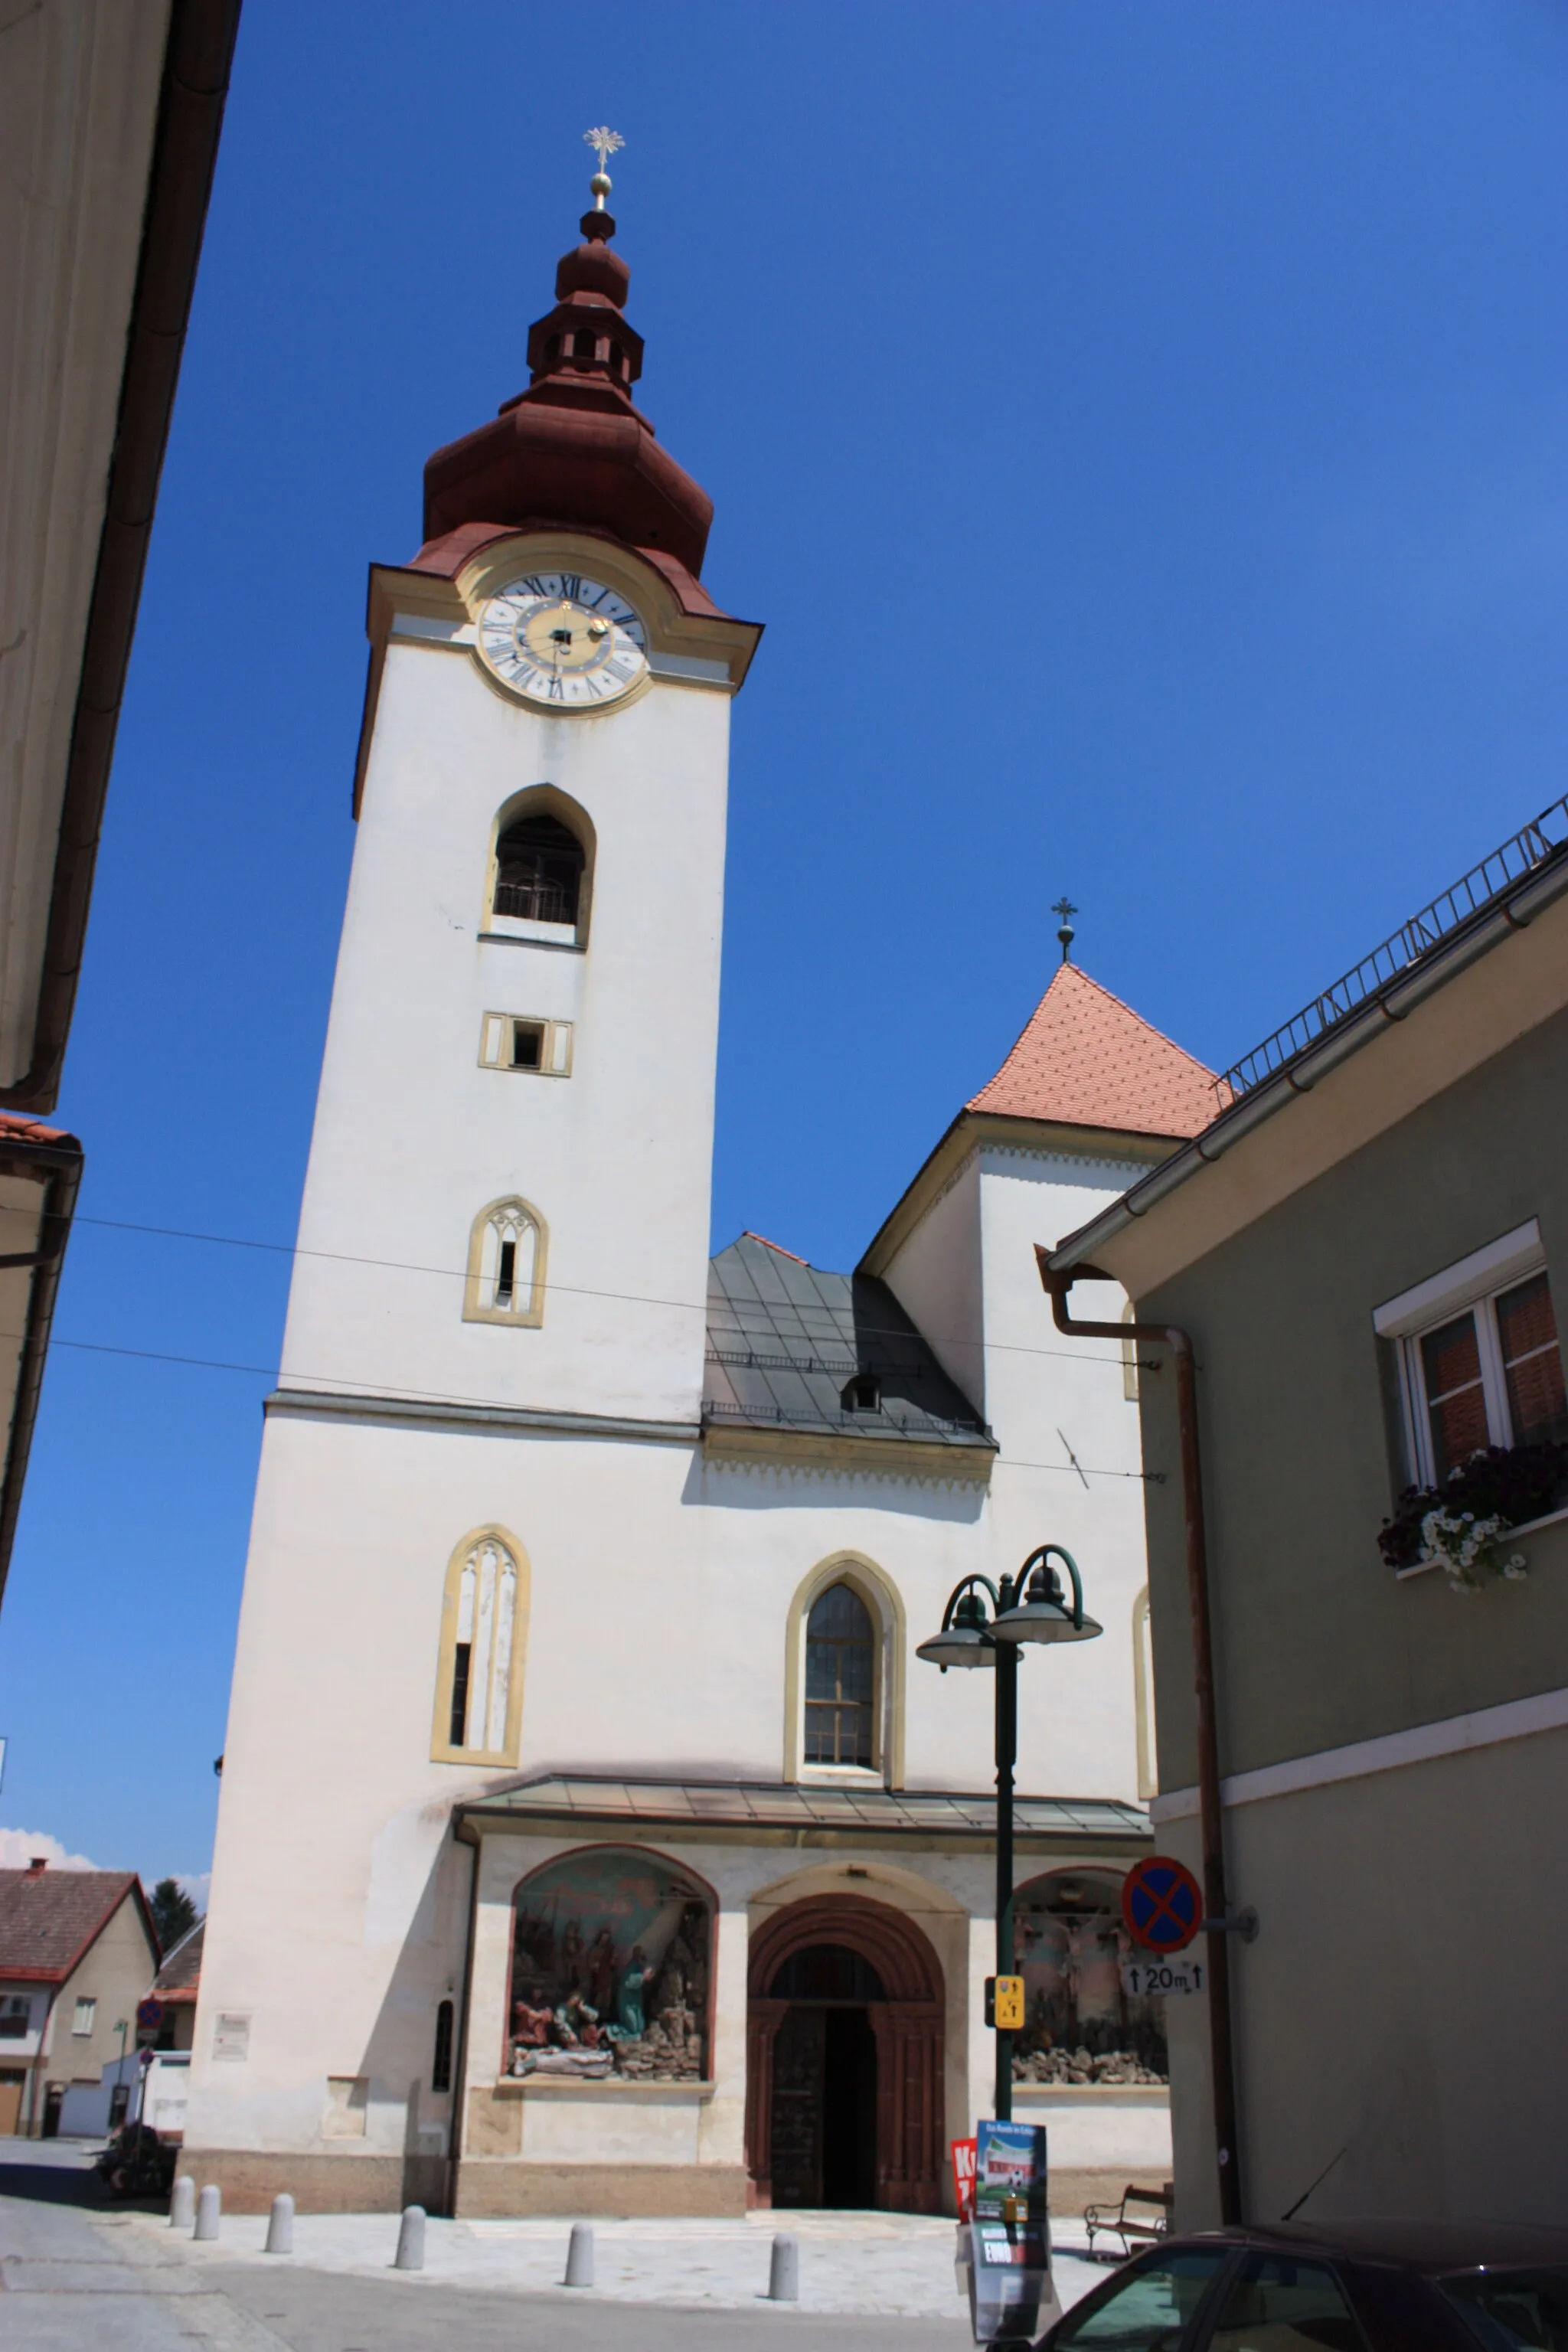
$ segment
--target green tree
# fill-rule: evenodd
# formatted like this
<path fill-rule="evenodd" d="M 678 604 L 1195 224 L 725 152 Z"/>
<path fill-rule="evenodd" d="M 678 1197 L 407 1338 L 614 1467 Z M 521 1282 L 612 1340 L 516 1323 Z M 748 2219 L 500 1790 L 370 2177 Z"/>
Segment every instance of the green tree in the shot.
<path fill-rule="evenodd" d="M 166 1954 L 196 1923 L 199 1916 L 195 1904 L 174 1877 L 166 1877 L 155 1885 L 150 1898 L 150 1909 L 162 1950 Z"/>

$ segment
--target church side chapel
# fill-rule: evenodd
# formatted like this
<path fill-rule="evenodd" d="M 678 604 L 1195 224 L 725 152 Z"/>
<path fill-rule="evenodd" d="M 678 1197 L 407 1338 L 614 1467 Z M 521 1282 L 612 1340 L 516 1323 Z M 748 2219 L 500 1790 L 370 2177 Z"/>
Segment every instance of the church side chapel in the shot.
<path fill-rule="evenodd" d="M 1161 2005 L 1123 1993 L 1121 1879 L 1150 1845 L 1152 1712 L 1137 1383 L 1158 1373 L 1124 1347 L 1063 1346 L 1034 1274 L 1033 1245 L 1075 1229 L 1214 1115 L 1212 1076 L 1074 963 L 1068 905 L 1051 982 L 1003 1066 L 958 1109 L 851 1271 L 828 1272 L 749 1232 L 708 1255 L 730 718 L 762 633 L 722 609 L 701 579 L 712 506 L 633 403 L 644 359 L 607 205 L 612 133 L 598 132 L 593 205 L 528 341 L 528 386 L 426 466 L 424 544 L 370 572 L 371 667 L 353 791 L 357 829 L 278 1386 L 268 1402 L 240 1623 L 193 2063 L 186 2154 L 233 2209 L 393 2210 L 410 2200 L 464 2215 L 740 2213 L 758 2205 L 948 2209 L 948 2143 L 989 2110 L 994 2053 L 981 2002 L 995 1945 L 992 1675 L 937 1673 L 915 1655 L 961 1578 L 1010 1576 L 1047 1540 L 1079 1562 L 1103 1639 L 1022 1659 L 1015 1908 L 1029 2020 L 1015 2051 L 1017 2113 L 1047 2122 L 1057 2172 L 1169 2165 Z"/>

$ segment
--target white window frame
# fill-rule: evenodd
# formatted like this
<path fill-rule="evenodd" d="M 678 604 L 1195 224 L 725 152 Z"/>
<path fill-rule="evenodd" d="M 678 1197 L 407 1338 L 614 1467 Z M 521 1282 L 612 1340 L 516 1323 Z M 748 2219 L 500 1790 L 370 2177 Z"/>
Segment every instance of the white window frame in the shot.
<path fill-rule="evenodd" d="M 71 2031 L 73 2038 L 89 2038 L 94 2031 L 96 2013 L 96 1997 L 79 1997 L 75 2001 Z"/>
<path fill-rule="evenodd" d="M 519 1013 L 487 1011 L 482 1017 L 479 1059 L 479 1066 L 532 1078 L 571 1076 L 573 1062 L 574 1024 L 570 1022 Z M 535 1066 L 519 1066 L 511 1058 L 513 1027 L 518 1023 L 542 1032 L 540 1063 Z"/>
<path fill-rule="evenodd" d="M 1495 1300 L 1533 1275 L 1548 1271 L 1537 1220 L 1532 1219 L 1374 1309 L 1373 1327 L 1379 1338 L 1394 1342 L 1397 1351 L 1406 1458 L 1414 1483 L 1424 1487 L 1438 1484 L 1421 1348 L 1424 1338 L 1468 1310 L 1474 1312 L 1482 1390 L 1489 1444 L 1506 1446 L 1515 1444 L 1495 1308 Z"/>

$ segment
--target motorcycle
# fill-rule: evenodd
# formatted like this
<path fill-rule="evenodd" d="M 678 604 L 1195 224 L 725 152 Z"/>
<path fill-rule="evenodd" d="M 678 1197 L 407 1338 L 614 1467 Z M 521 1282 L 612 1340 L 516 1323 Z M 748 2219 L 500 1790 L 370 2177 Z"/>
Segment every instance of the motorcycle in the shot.
<path fill-rule="evenodd" d="M 162 2141 L 156 2130 L 138 2123 L 123 2125 L 96 2158 L 93 2168 L 111 2195 L 126 2199 L 166 2196 L 171 2189 L 176 2167 L 176 2149 Z"/>

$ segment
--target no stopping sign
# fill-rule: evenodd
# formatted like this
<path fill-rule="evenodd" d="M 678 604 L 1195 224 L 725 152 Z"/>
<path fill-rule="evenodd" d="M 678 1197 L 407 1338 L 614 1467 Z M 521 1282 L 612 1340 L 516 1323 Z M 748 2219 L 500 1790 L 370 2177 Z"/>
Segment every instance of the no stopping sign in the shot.
<path fill-rule="evenodd" d="M 1124 1923 L 1132 1938 L 1145 1948 L 1163 1955 L 1179 1951 L 1190 1944 L 1199 1930 L 1205 1907 L 1198 1881 L 1185 1865 L 1172 1857 L 1150 1856 L 1134 1864 L 1122 1884 L 1121 1906 Z"/>

